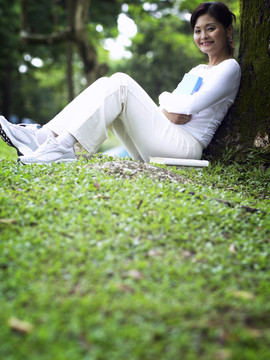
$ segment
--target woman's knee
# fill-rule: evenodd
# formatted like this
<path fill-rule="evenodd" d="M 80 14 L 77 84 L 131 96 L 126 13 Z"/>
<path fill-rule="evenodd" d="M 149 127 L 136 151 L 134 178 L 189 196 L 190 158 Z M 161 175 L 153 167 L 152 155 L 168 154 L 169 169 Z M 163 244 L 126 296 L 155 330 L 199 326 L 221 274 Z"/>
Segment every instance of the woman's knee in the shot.
<path fill-rule="evenodd" d="M 121 72 L 117 72 L 110 76 L 110 79 L 115 81 L 119 81 L 122 85 L 124 82 L 124 84 L 128 83 L 129 80 L 133 80 L 132 79 L 130 76 L 126 74 Z"/>

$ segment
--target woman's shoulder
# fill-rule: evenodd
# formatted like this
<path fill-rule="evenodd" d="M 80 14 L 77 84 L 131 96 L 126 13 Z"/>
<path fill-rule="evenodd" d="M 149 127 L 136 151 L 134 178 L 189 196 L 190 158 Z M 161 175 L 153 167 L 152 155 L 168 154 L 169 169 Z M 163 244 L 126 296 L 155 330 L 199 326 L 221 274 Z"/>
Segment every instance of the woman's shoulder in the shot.
<path fill-rule="evenodd" d="M 190 72 L 194 72 L 208 70 L 213 70 L 223 68 L 235 68 L 240 70 L 240 66 L 238 62 L 233 58 L 222 61 L 220 64 L 214 66 L 210 66 L 206 64 L 200 64 L 190 70 Z"/>
<path fill-rule="evenodd" d="M 191 69 L 190 72 L 191 74 L 199 76 L 210 79 L 215 77 L 216 78 L 220 76 L 224 77 L 232 77 L 238 80 L 241 76 L 241 70 L 240 66 L 236 60 L 234 59 L 228 59 L 226 60 L 225 60 L 219 64 L 214 66 L 209 66 L 205 64 L 201 64 Z"/>
<path fill-rule="evenodd" d="M 230 77 L 234 77 L 238 82 L 241 77 L 241 69 L 239 64 L 234 58 L 225 60 L 218 65 L 217 66 L 217 70 L 219 73 L 223 73 L 225 76 L 225 74 Z"/>
<path fill-rule="evenodd" d="M 217 69 L 221 67 L 233 67 L 241 69 L 239 63 L 233 58 L 229 58 L 231 59 L 227 59 L 218 64 L 219 65 L 210 66 L 206 64 L 200 64 L 195 67 L 191 69 L 191 71 L 195 70 L 212 69 Z"/>
<path fill-rule="evenodd" d="M 233 58 L 225 60 L 218 65 L 216 66 L 225 67 L 232 67 L 236 68 L 240 70 L 240 66 L 238 62 Z"/>
<path fill-rule="evenodd" d="M 211 74 L 211 76 L 216 76 L 220 75 L 221 76 L 236 77 L 240 77 L 241 75 L 241 70 L 240 66 L 236 60 L 232 58 L 223 61 L 217 65 L 213 66 L 209 69 L 209 74 Z"/>

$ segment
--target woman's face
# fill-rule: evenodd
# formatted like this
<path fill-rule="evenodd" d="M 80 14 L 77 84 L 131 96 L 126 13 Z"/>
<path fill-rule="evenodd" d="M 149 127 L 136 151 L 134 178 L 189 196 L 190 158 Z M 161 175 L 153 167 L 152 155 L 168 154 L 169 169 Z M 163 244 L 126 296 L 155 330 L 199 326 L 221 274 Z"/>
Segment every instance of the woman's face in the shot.
<path fill-rule="evenodd" d="M 197 20 L 194 29 L 194 39 L 195 43 L 200 50 L 204 53 L 208 54 L 209 57 L 222 57 L 227 54 L 229 55 L 228 45 L 228 41 L 227 37 L 232 35 L 232 26 L 230 26 L 225 30 L 224 26 L 213 17 L 206 13 L 200 16 Z"/>

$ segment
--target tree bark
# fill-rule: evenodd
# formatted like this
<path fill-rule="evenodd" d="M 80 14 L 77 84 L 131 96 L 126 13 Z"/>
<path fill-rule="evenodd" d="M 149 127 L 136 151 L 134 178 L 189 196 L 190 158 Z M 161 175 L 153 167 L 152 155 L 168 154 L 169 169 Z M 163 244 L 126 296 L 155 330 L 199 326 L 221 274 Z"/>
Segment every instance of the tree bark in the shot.
<path fill-rule="evenodd" d="M 269 0 L 240 0 L 241 25 L 240 30 L 240 37 L 239 62 L 242 72 L 242 79 L 238 95 L 234 105 L 229 111 L 218 130 L 206 153 L 211 155 L 215 158 L 220 158 L 230 154 L 236 160 L 245 161 L 245 153 L 248 153 L 250 149 L 255 148 L 269 149 L 270 127 L 270 91 L 269 87 L 270 83 L 270 4 Z"/>
<path fill-rule="evenodd" d="M 68 97 L 68 101 L 71 102 L 74 98 L 73 74 L 73 42 L 69 41 L 67 41 L 66 47 L 66 57 L 67 61 L 66 76 L 67 81 Z M 67 23 L 70 28 L 71 28 L 74 8 L 73 7 L 73 1 L 71 0 L 67 0 Z"/>
<path fill-rule="evenodd" d="M 76 0 L 76 4 L 74 18 L 74 32 L 75 42 L 78 48 L 78 50 L 84 65 L 84 70 L 88 85 L 96 80 L 97 76 L 98 68 L 97 53 L 95 49 L 91 44 L 88 39 L 87 28 L 87 23 L 89 14 L 90 0 Z"/>

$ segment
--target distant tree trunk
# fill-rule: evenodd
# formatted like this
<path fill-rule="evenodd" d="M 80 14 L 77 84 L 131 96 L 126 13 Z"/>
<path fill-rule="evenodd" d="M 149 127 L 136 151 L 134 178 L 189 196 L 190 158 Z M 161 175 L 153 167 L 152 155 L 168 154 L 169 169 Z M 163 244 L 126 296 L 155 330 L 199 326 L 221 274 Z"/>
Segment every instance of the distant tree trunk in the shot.
<path fill-rule="evenodd" d="M 87 25 L 89 14 L 89 9 L 91 2 L 90 0 L 69 0 L 75 4 L 73 4 L 74 8 L 72 28 L 75 42 L 84 65 L 84 72 L 89 85 L 97 79 L 98 67 L 97 53 L 95 49 L 91 44 L 88 38 L 87 29 Z"/>
<path fill-rule="evenodd" d="M 2 77 L 0 81 L 0 84 L 2 96 L 0 104 L 1 112 L 4 117 L 9 118 L 10 114 L 11 96 L 12 77 L 11 76 L 12 70 L 13 70 L 11 65 L 10 64 L 6 64 L 6 72 Z"/>
<path fill-rule="evenodd" d="M 74 98 L 73 74 L 73 44 L 71 41 L 67 41 L 66 57 L 67 59 L 66 78 L 67 82 L 68 94 L 68 101 L 71 102 Z M 69 0 L 67 2 L 67 23 L 70 28 L 72 24 L 73 14 L 72 14 L 74 10 L 73 7 L 73 1 Z"/>
<path fill-rule="evenodd" d="M 67 27 L 63 30 L 49 34 L 32 34 L 28 32 L 27 15 L 27 7 L 25 0 L 21 0 L 21 10 L 22 18 L 21 25 L 22 23 L 21 39 L 25 42 L 31 44 L 48 44 L 48 45 L 65 41 L 73 41 L 77 47 L 84 66 L 84 71 L 88 84 L 92 83 L 98 78 L 100 71 L 98 62 L 96 49 L 94 47 L 88 39 L 87 24 L 89 16 L 89 8 L 92 0 L 69 0 L 67 3 L 67 10 L 69 14 L 67 15 L 68 21 Z"/>
<path fill-rule="evenodd" d="M 66 76 L 68 95 L 68 101 L 70 102 L 74 99 L 74 95 L 73 76 L 73 43 L 69 41 L 67 43 L 66 55 L 67 63 Z"/>
<path fill-rule="evenodd" d="M 270 0 L 240 0 L 241 25 L 240 32 L 240 38 L 239 61 L 242 71 L 242 78 L 239 92 L 235 104 L 230 110 L 205 153 L 211 154 L 215 158 L 219 158 L 228 152 L 236 155 L 235 159 L 244 160 L 244 155 L 250 148 L 270 148 L 269 144 L 270 132 Z"/>

